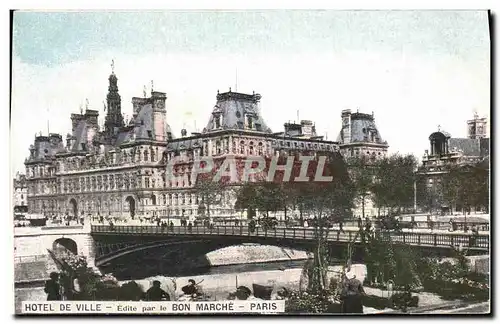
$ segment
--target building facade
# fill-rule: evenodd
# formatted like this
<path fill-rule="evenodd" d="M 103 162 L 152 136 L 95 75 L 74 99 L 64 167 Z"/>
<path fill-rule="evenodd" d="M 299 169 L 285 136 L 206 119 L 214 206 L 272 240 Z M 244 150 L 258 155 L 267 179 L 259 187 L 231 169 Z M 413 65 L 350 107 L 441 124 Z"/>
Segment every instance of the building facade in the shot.
<path fill-rule="evenodd" d="M 356 159 L 365 159 L 367 167 L 378 160 L 386 157 L 389 145 L 381 136 L 375 123 L 374 113 L 369 114 L 357 112 L 353 113 L 349 110 L 343 110 L 341 114 L 342 125 L 341 130 L 337 138 L 339 144 L 339 148 L 342 155 L 347 163 Z M 356 217 L 375 217 L 379 211 L 374 204 L 369 194 L 364 202 L 363 208 L 361 201 L 356 204 L 352 214 Z"/>
<path fill-rule="evenodd" d="M 389 146 L 387 142 L 383 140 L 376 126 L 375 121 L 374 114 L 357 113 L 352 113 L 351 110 L 343 110 L 341 115 L 342 123 L 342 127 L 337 139 L 341 153 L 347 160 L 352 157 L 356 158 L 365 157 L 370 161 L 374 161 L 387 156 L 387 151 Z"/>
<path fill-rule="evenodd" d="M 133 113 L 131 120 L 124 120 L 121 110 L 121 99 L 118 89 L 118 80 L 114 72 L 109 77 L 109 83 L 104 128 L 100 129 L 98 122 L 99 111 L 86 109 L 78 114 L 71 114 L 72 132 L 67 134 L 65 143 L 60 133 L 35 136 L 34 144 L 30 146 L 30 155 L 25 161 L 29 212 L 42 214 L 49 218 L 59 215 L 74 217 L 98 216 L 130 219 L 160 217 L 176 222 L 182 218 L 195 219 L 199 214 L 200 199 L 194 189 L 194 183 L 190 178 L 193 160 L 197 157 L 210 156 L 214 158 L 256 156 L 271 156 L 282 153 L 289 154 L 300 152 L 338 152 L 340 143 L 324 140 L 323 136 L 318 136 L 313 122 L 285 123 L 284 131 L 274 132 L 267 126 L 261 115 L 259 104 L 261 97 L 258 93 L 246 94 L 234 92 L 217 93 L 216 102 L 206 126 L 201 132 L 188 134 L 184 128 L 180 137 L 175 137 L 169 125 L 165 93 L 152 91 L 150 97 L 132 97 Z M 166 174 L 166 165 L 173 157 L 182 157 L 188 162 L 179 166 L 176 172 L 182 174 L 182 180 L 173 182 Z M 233 214 L 234 197 L 222 197 L 220 206 L 211 212 L 214 217 Z"/>
<path fill-rule="evenodd" d="M 457 138 L 453 137 L 448 133 L 440 129 L 429 136 L 430 149 L 425 151 L 419 173 L 429 192 L 434 192 L 436 196 L 435 208 L 448 210 L 451 207 L 439 197 L 439 187 L 444 175 L 448 173 L 451 167 L 458 167 L 464 169 L 468 167 L 479 167 L 489 172 L 490 139 L 489 138 L 487 120 L 486 118 L 479 118 L 476 113 L 473 119 L 467 121 L 467 128 L 468 130 L 466 138 Z"/>
<path fill-rule="evenodd" d="M 28 210 L 28 194 L 26 176 L 17 172 L 15 177 L 13 180 L 13 205 L 15 214 L 21 213 L 26 213 Z"/>

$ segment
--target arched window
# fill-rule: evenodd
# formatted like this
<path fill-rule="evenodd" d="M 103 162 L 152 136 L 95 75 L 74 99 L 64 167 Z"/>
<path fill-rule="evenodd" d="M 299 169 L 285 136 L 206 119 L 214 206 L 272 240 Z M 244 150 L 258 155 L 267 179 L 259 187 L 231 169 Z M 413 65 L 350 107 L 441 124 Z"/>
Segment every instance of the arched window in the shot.
<path fill-rule="evenodd" d="M 146 149 L 144 152 L 144 161 L 147 162 L 148 160 L 148 153 Z"/>
<path fill-rule="evenodd" d="M 250 155 L 254 155 L 254 144 L 252 140 L 249 144 L 249 153 Z"/>
<path fill-rule="evenodd" d="M 222 153 L 221 147 L 221 143 L 218 139 L 216 142 L 216 154 L 219 155 Z"/>
<path fill-rule="evenodd" d="M 245 143 L 246 142 L 242 141 L 240 143 L 240 154 L 244 154 L 245 147 Z"/>

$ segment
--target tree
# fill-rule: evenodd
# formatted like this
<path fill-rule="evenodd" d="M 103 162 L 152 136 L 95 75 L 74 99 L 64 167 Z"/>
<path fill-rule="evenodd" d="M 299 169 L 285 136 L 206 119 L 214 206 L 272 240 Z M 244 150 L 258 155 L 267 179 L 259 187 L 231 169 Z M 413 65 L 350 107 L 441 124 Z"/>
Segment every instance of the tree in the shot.
<path fill-rule="evenodd" d="M 330 226 L 334 221 L 344 217 L 349 214 L 349 210 L 353 207 L 353 202 L 355 195 L 355 189 L 349 177 L 345 163 L 340 155 L 335 154 L 328 156 L 325 173 L 334 177 L 331 182 L 304 182 L 295 184 L 299 200 L 301 205 L 311 212 L 314 217 L 312 224 L 314 231 L 315 247 L 312 268 L 309 272 L 309 287 L 312 292 L 320 292 L 327 289 L 328 253 L 328 243 L 327 239 L 330 230 Z"/>
<path fill-rule="evenodd" d="M 362 212 L 362 217 L 365 218 L 365 205 L 367 197 L 370 195 L 373 188 L 373 172 L 374 174 L 373 166 L 368 160 L 365 156 L 354 158 L 349 161 L 350 173 L 356 193 L 356 198 L 357 202 L 361 204 Z"/>
<path fill-rule="evenodd" d="M 414 183 L 416 179 L 415 168 L 416 170 L 417 160 L 413 155 L 407 155 L 403 156 L 396 154 L 379 160 L 376 164 L 375 173 L 375 178 L 373 188 L 373 195 L 375 204 L 380 208 L 387 208 L 392 212 L 396 211 L 400 213 L 402 208 L 412 208 L 414 199 Z"/>
<path fill-rule="evenodd" d="M 463 195 L 462 192 L 464 188 L 464 182 L 465 178 L 462 170 L 459 166 L 455 165 L 448 165 L 445 169 L 445 173 L 441 179 L 440 188 L 443 196 L 443 200 L 447 203 L 450 208 L 450 212 L 457 211 L 457 205 Z"/>
<path fill-rule="evenodd" d="M 211 211 L 212 207 L 220 205 L 225 191 L 225 187 L 218 182 L 214 181 L 209 177 L 198 177 L 197 181 L 195 185 L 194 189 L 199 198 L 199 207 L 201 214 L 206 215 L 210 220 Z"/>

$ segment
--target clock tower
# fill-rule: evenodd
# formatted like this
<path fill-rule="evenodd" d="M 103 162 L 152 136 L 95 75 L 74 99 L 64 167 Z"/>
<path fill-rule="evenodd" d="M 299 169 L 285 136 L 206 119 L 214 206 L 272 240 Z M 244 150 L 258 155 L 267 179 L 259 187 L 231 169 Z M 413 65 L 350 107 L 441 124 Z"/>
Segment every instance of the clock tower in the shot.
<path fill-rule="evenodd" d="M 114 62 L 112 65 L 113 70 L 111 74 L 108 79 L 109 82 L 107 98 L 107 113 L 105 117 L 105 135 L 108 141 L 110 141 L 115 138 L 117 133 L 119 132 L 120 128 L 124 126 L 124 122 L 123 117 L 121 111 L 121 98 L 118 92 L 117 78 L 114 72 Z"/>

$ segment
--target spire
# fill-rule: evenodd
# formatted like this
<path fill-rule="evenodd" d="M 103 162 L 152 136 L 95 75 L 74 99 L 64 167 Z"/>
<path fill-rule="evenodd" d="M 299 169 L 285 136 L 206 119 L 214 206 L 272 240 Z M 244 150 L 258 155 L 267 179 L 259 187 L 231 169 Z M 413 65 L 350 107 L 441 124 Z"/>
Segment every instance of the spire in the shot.
<path fill-rule="evenodd" d="M 237 93 L 238 89 L 237 91 L 238 87 L 238 71 L 236 67 L 235 76 L 235 90 Z"/>
<path fill-rule="evenodd" d="M 123 116 L 121 110 L 121 98 L 118 91 L 118 86 L 117 82 L 118 80 L 115 74 L 114 68 L 115 66 L 113 59 L 111 64 L 112 72 L 108 79 L 109 81 L 108 92 L 106 100 L 107 105 L 107 113 L 105 117 L 105 132 L 107 135 L 108 139 L 113 136 L 114 136 L 116 128 L 119 128 L 124 126 Z"/>
<path fill-rule="evenodd" d="M 154 91 L 154 83 L 152 79 L 151 82 L 151 95 Z"/>

